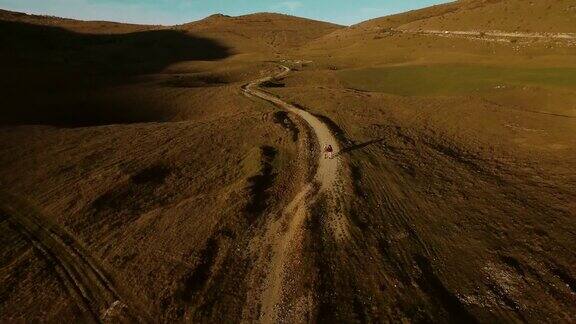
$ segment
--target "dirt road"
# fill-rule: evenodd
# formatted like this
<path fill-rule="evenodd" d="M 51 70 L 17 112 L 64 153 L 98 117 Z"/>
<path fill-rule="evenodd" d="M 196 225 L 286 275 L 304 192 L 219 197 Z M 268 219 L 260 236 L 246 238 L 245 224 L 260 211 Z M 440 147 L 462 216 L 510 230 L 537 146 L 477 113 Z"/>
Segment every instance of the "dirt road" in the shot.
<path fill-rule="evenodd" d="M 309 126 L 317 137 L 318 143 L 322 148 L 325 144 L 331 144 L 337 154 L 340 150 L 338 142 L 329 129 L 320 119 L 308 112 L 288 103 L 287 103 L 276 97 L 259 89 L 258 86 L 263 83 L 271 80 L 275 78 L 278 79 L 286 76 L 291 70 L 287 67 L 282 65 L 283 71 L 274 77 L 268 77 L 254 81 L 246 86 L 242 89 L 247 93 L 272 103 L 279 107 L 295 114 L 302 118 Z M 318 168 L 316 172 L 316 180 L 321 184 L 322 190 L 331 188 L 336 180 L 338 171 L 339 159 L 325 159 L 320 155 Z"/>
<path fill-rule="evenodd" d="M 559 33 L 517 32 L 511 32 L 492 30 L 494 31 L 463 31 L 441 30 L 400 30 L 401 32 L 406 33 L 427 34 L 445 36 L 454 36 L 476 38 L 496 37 L 508 39 L 512 38 L 529 39 L 556 40 L 576 40 L 576 34 L 572 33 Z"/>
<path fill-rule="evenodd" d="M 293 276 L 294 270 L 293 266 L 301 264 L 300 256 L 304 231 L 304 223 L 309 214 L 309 206 L 321 195 L 332 197 L 336 194 L 336 189 L 340 174 L 341 160 L 336 156 L 340 149 L 338 142 L 327 126 L 320 119 L 308 112 L 298 108 L 258 88 L 262 83 L 286 76 L 291 70 L 287 67 L 282 65 L 283 71 L 274 77 L 268 77 L 257 80 L 243 87 L 243 91 L 249 95 L 265 100 L 300 117 L 312 130 L 320 147 L 329 144 L 334 148 L 336 155 L 333 159 L 325 159 L 322 153 L 318 158 L 318 164 L 313 181 L 306 184 L 289 204 L 278 221 L 271 221 L 267 228 L 264 241 L 269 242 L 272 253 L 262 291 L 258 299 L 261 306 L 260 321 L 266 323 L 291 322 L 302 322 L 311 311 L 313 305 L 311 291 L 302 293 L 302 298 L 296 303 L 287 305 L 285 295 L 290 289 L 285 282 L 290 281 L 292 286 L 299 278 L 288 277 Z M 337 218 L 334 214 L 325 217 Z"/>
<path fill-rule="evenodd" d="M 135 318 L 128 315 L 129 310 L 112 283 L 107 277 L 105 273 L 72 236 L 40 214 L 34 207 L 25 201 L 4 192 L 0 192 L 0 210 L 15 229 L 28 239 L 35 248 L 51 263 L 72 297 L 84 313 L 85 320 L 96 322 L 111 321 L 121 319 L 127 320 Z"/>

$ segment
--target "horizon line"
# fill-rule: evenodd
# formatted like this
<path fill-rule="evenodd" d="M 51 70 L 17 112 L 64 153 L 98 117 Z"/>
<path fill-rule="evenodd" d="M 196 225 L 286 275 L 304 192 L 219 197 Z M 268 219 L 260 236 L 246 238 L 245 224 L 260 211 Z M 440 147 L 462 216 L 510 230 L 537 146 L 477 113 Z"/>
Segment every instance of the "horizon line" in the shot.
<path fill-rule="evenodd" d="M 318 19 L 281 12 L 267 11 L 259 11 L 236 15 L 231 15 L 220 12 L 209 14 L 201 18 L 180 23 L 171 24 L 155 23 L 138 22 L 127 20 L 128 21 L 99 19 L 85 19 L 64 15 L 55 15 L 33 11 L 16 11 L 8 9 L 0 8 L 0 11 L 2 11 L 19 14 L 24 14 L 30 16 L 64 19 L 85 22 L 101 22 L 123 24 L 132 25 L 153 26 L 170 27 L 177 26 L 200 21 L 210 17 L 219 15 L 228 17 L 235 18 L 259 14 L 273 14 L 287 16 L 321 22 L 332 24 L 344 27 L 349 27 L 369 20 L 387 16 L 380 16 L 361 21 L 359 23 L 348 25 L 327 20 Z M 397 13 L 391 13 L 390 15 L 399 14 Z"/>
<path fill-rule="evenodd" d="M 68 15 L 58 15 L 32 10 L 34 9 L 19 11 L 11 9 L 0 8 L 1 11 L 4 11 L 19 14 L 24 14 L 30 16 L 57 18 L 77 21 L 90 22 L 101 22 L 121 24 L 134 25 L 150 26 L 169 27 L 178 26 L 203 20 L 212 16 L 219 15 L 235 18 L 240 17 L 259 14 L 274 14 L 310 20 L 320 22 L 332 24 L 344 27 L 350 27 L 368 21 L 393 15 L 400 14 L 435 6 L 437 5 L 431 5 L 433 6 L 424 7 L 403 11 L 392 11 L 382 16 L 376 16 L 356 22 L 352 24 L 345 24 L 329 20 L 297 15 L 283 12 L 273 11 L 258 11 L 233 15 L 220 12 L 215 12 L 202 17 L 172 24 L 159 23 L 143 22 L 127 19 L 128 20 L 102 19 L 85 19 Z M 442 4 L 453 2 L 449 1 Z"/>

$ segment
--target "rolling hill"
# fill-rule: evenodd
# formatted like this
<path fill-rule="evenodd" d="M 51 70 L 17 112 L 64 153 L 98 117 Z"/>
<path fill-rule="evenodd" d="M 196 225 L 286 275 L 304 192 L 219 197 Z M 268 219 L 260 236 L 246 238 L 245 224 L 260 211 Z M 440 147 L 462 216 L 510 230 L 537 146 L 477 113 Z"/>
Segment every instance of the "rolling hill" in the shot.
<path fill-rule="evenodd" d="M 233 17 L 219 14 L 213 15 L 202 20 L 183 25 L 178 27 L 190 32 L 214 39 L 235 48 L 242 48 L 247 47 L 254 51 L 281 52 L 287 49 L 301 46 L 311 41 L 341 28 L 339 25 L 286 15 L 270 13 L 257 13 L 243 16 Z"/>
<path fill-rule="evenodd" d="M 554 61 L 570 64 L 576 38 L 576 11 L 571 1 L 543 0 L 539 1 L 493 0 L 463 0 L 398 14 L 373 19 L 346 28 L 340 29 L 317 39 L 304 46 L 301 50 L 302 55 L 316 56 L 321 61 L 328 56 L 334 67 L 347 67 L 353 59 L 356 65 L 363 64 L 367 66 L 386 64 L 403 64 L 409 62 L 431 63 L 448 62 L 470 62 L 496 64 L 502 61 L 502 56 L 507 56 L 506 64 L 538 64 L 540 58 L 550 64 Z"/>
<path fill-rule="evenodd" d="M 576 42 L 570 38 L 557 38 L 553 33 L 573 33 L 573 7 L 569 1 L 466 0 L 375 19 L 347 27 L 285 15 L 260 13 L 236 17 L 217 15 L 179 26 L 147 26 L 81 21 L 0 11 L 0 70 L 0 185 L 0 321 L 13 322 L 250 322 L 370 323 L 375 322 L 457 323 L 496 322 L 573 322 L 576 317 L 576 202 Z M 322 144 L 333 144 L 335 159 L 322 157 Z M 498 36 L 493 31 L 525 34 Z"/>
<path fill-rule="evenodd" d="M 1 11 L 0 16 L 0 67 L 2 71 L 0 105 L 0 235 L 2 242 L 0 249 L 0 321 L 90 321 L 104 315 L 110 306 L 120 294 L 136 318 L 157 322 L 183 321 L 192 318 L 196 322 L 227 322 L 239 319 L 244 308 L 244 295 L 251 290 L 248 276 L 252 269 L 238 245 L 247 246 L 256 231 L 263 232 L 267 218 L 261 216 L 264 210 L 275 209 L 292 196 L 307 174 L 307 165 L 296 157 L 303 137 L 294 132 L 299 121 L 266 104 L 240 95 L 242 85 L 278 68 L 270 60 L 285 47 L 300 45 L 339 26 L 280 15 L 258 14 L 245 17 L 214 17 L 184 26 L 144 26 L 105 22 L 89 22 Z M 16 225 L 15 219 L 46 220 L 45 226 L 59 229 L 57 239 L 46 237 L 40 232 L 30 233 Z M 247 318 L 257 318 L 257 313 L 247 313 Z M 208 279 L 219 286 L 204 285 Z M 83 280 L 74 280 L 80 271 Z"/>
<path fill-rule="evenodd" d="M 349 213 L 351 239 L 345 248 L 323 236 L 318 264 L 324 265 L 320 291 L 325 320 L 332 322 L 524 322 L 573 321 L 575 314 L 574 285 L 576 257 L 572 237 L 576 230 L 575 177 L 570 171 L 576 164 L 574 123 L 576 116 L 576 41 L 553 34 L 574 32 L 572 1 L 459 1 L 387 17 L 378 18 L 330 33 L 300 48 L 294 55 L 314 62 L 283 80 L 284 86 L 270 90 L 279 97 L 330 119 L 343 144 L 355 193 Z M 513 35 L 490 33 L 499 30 Z M 479 31 L 475 33 L 454 33 L 458 31 Z M 325 220 L 323 230 L 331 227 Z"/>
<path fill-rule="evenodd" d="M 394 28 L 402 30 L 437 30 L 460 31 L 486 31 L 493 30 L 527 32 L 567 33 L 576 32 L 576 6 L 573 1 L 565 0 L 548 0 L 534 1 L 512 0 L 460 0 L 445 4 L 374 19 L 360 23 L 352 27 L 367 30 L 378 28 Z"/>
<path fill-rule="evenodd" d="M 495 30 L 517 32 L 562 33 L 576 33 L 576 4 L 569 0 L 539 0 L 535 1 L 513 0 L 462 0 L 448 6 L 449 10 L 441 14 L 430 12 L 430 17 L 421 17 L 398 26 L 399 29 L 410 30 L 486 31 Z"/>

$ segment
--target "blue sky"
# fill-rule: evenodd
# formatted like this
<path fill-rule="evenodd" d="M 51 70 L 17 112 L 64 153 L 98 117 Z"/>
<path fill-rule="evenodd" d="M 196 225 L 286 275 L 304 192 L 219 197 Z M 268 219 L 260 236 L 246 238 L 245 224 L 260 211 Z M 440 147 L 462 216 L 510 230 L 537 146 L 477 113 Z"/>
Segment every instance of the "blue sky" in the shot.
<path fill-rule="evenodd" d="M 221 13 L 231 15 L 239 15 L 257 12 L 277 12 L 349 25 L 365 20 L 391 14 L 450 1 L 442 0 L 272 0 L 0 0 L 0 8 L 10 10 L 36 14 L 42 14 L 87 20 L 106 20 L 123 22 L 171 25 L 194 21 L 215 13 Z"/>

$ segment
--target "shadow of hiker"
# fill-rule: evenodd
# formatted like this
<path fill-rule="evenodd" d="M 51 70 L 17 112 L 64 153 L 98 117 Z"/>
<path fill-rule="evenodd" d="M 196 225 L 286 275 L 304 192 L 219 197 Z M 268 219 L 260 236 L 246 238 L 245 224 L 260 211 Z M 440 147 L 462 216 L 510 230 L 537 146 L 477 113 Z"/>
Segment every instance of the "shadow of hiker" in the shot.
<path fill-rule="evenodd" d="M 378 143 L 383 141 L 385 139 L 383 138 L 379 139 L 371 140 L 369 141 L 349 146 L 342 149 L 335 155 L 337 156 L 355 151 L 366 147 L 370 145 Z"/>
<path fill-rule="evenodd" d="M 134 82 L 134 76 L 156 73 L 177 62 L 222 60 L 233 54 L 228 47 L 212 39 L 196 36 L 184 31 L 168 29 L 150 30 L 121 34 L 84 34 L 57 27 L 10 21 L 0 21 L 0 67 L 3 72 L 0 87 L 8 90 L 0 98 L 0 125 L 27 124 L 47 124 L 65 126 L 82 126 L 153 121 L 161 120 L 158 107 L 129 107 L 122 101 L 101 103 L 102 96 L 109 88 Z"/>

